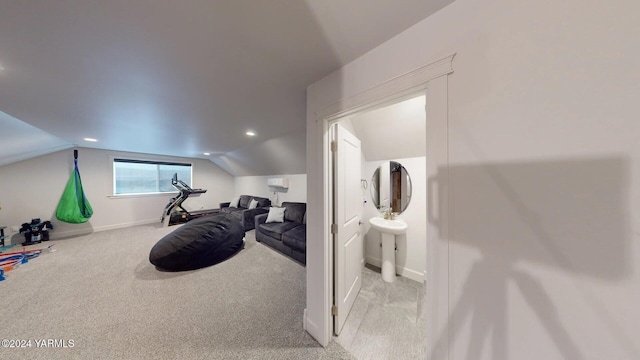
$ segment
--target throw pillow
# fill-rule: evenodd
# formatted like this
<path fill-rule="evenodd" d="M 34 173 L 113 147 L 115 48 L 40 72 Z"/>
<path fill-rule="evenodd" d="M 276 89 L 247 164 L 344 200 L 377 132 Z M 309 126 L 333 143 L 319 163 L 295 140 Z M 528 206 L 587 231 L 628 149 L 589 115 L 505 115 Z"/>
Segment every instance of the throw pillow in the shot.
<path fill-rule="evenodd" d="M 253 209 L 257 208 L 258 202 L 258 201 L 254 199 L 253 198 L 250 202 L 248 209 Z"/>
<path fill-rule="evenodd" d="M 238 206 L 238 205 L 240 198 L 238 197 L 234 197 L 231 201 L 229 207 L 237 208 Z"/>
<path fill-rule="evenodd" d="M 279 222 L 280 223 L 284 222 L 284 215 L 285 209 L 283 206 L 282 208 L 276 207 L 270 207 L 265 223 Z"/>

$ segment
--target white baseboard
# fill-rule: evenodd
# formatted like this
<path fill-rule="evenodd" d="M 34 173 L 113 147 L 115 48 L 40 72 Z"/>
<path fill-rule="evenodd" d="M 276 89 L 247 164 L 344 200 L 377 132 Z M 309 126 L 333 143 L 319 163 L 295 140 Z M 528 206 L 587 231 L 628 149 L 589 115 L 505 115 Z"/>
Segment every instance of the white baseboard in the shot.
<path fill-rule="evenodd" d="M 303 330 L 307 331 L 307 310 L 308 309 L 304 308 L 303 313 Z"/>
<path fill-rule="evenodd" d="M 424 273 L 400 266 L 396 263 L 396 274 L 410 279 L 421 283 L 425 281 L 425 277 Z M 381 259 L 375 258 L 367 255 L 366 259 L 366 263 L 370 264 L 377 267 L 381 267 L 382 263 Z"/>
<path fill-rule="evenodd" d="M 59 239 L 90 234 L 96 232 L 125 228 L 142 225 L 146 225 L 160 222 L 156 219 L 152 220 L 144 220 L 133 222 L 124 223 L 94 227 L 84 227 L 80 229 L 75 230 L 59 231 L 55 231 L 50 232 L 50 239 L 53 240 Z"/>
<path fill-rule="evenodd" d="M 112 225 L 108 225 L 94 228 L 94 231 L 98 232 L 101 231 L 111 230 L 136 226 L 154 224 L 160 224 L 160 222 L 157 218 L 152 220 L 142 220 L 134 222 L 116 224 Z"/>

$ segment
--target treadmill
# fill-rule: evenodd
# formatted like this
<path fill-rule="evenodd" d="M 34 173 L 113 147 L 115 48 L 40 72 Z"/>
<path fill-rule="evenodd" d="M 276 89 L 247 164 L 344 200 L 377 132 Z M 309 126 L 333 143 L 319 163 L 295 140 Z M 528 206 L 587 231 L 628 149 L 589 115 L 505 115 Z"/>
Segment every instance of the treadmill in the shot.
<path fill-rule="evenodd" d="M 196 218 L 203 216 L 217 214 L 220 209 L 214 209 L 193 211 L 189 211 L 182 207 L 182 203 L 191 196 L 198 196 L 208 191 L 205 189 L 194 189 L 184 182 L 177 178 L 177 173 L 174 173 L 172 180 L 172 184 L 180 193 L 175 197 L 170 199 L 169 203 L 166 205 L 162 216 L 161 221 L 164 227 L 184 223 Z"/>

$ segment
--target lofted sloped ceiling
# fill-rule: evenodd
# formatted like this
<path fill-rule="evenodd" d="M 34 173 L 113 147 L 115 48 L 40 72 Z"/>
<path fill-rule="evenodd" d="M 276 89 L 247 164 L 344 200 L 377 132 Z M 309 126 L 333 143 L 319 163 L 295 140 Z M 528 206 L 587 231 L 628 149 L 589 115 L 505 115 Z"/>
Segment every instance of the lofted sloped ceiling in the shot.
<path fill-rule="evenodd" d="M 454 0 L 413 1 L 363 0 L 183 0 L 179 1 L 125 0 L 86 1 L 82 0 L 34 1 L 0 1 L 0 165 L 74 145 L 122 151 L 210 159 L 235 175 L 268 175 L 278 173 L 304 173 L 306 87 L 445 6 Z M 10 137 L 26 141 L 12 141 L 11 148 L 1 144 Z M 40 140 L 36 142 L 25 140 L 37 132 Z M 253 138 L 244 135 L 249 128 L 257 133 Z M 84 142 L 85 137 L 98 139 L 95 143 Z"/>
<path fill-rule="evenodd" d="M 363 154 L 366 161 L 380 161 L 396 159 L 426 156 L 426 114 L 425 109 L 426 95 L 419 95 L 393 104 L 352 115 L 347 118 L 350 122 L 355 135 L 361 140 Z"/>
<path fill-rule="evenodd" d="M 37 128 L 27 123 L 18 120 L 0 111 L 0 166 L 28 159 L 49 153 L 66 149 L 72 147 L 68 143 Z"/>

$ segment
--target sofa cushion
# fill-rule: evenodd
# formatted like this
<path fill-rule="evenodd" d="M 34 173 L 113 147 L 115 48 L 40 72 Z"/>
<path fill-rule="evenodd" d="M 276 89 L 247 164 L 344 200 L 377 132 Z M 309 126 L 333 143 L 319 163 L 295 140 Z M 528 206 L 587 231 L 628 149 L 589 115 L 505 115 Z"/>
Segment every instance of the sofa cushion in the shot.
<path fill-rule="evenodd" d="M 248 209 L 253 209 L 257 208 L 258 202 L 255 198 L 250 201 Z"/>
<path fill-rule="evenodd" d="M 246 209 L 249 207 L 250 199 L 251 201 L 252 197 L 247 195 L 241 195 L 240 198 L 239 202 L 238 207 Z"/>
<path fill-rule="evenodd" d="M 253 200 L 255 200 L 258 202 L 257 207 L 261 208 L 262 207 L 268 207 L 272 204 L 271 203 L 270 199 L 262 197 L 253 197 Z"/>
<path fill-rule="evenodd" d="M 286 209 L 285 208 L 275 207 L 271 207 L 270 206 L 268 215 L 265 221 L 265 223 L 271 223 L 276 222 L 280 223 L 284 222 L 284 213 Z"/>
<path fill-rule="evenodd" d="M 282 234 L 282 240 L 284 244 L 292 248 L 297 249 L 301 251 L 306 251 L 306 225 L 299 225 L 290 230 L 289 230 Z"/>
<path fill-rule="evenodd" d="M 239 203 L 240 198 L 239 197 L 234 197 L 230 202 L 228 207 L 237 208 Z"/>
<path fill-rule="evenodd" d="M 286 208 L 285 215 L 285 221 L 292 221 L 302 225 L 304 217 L 306 211 L 306 203 L 292 202 L 283 202 L 282 206 Z"/>
<path fill-rule="evenodd" d="M 260 231 L 269 236 L 273 238 L 282 241 L 282 234 L 291 229 L 300 225 L 299 223 L 289 222 L 284 222 L 282 223 L 265 223 L 259 225 Z"/>
<path fill-rule="evenodd" d="M 222 213 L 239 213 L 245 210 L 246 209 L 230 207 L 224 207 L 226 208 L 221 208 L 220 211 Z"/>
<path fill-rule="evenodd" d="M 252 200 L 258 201 L 257 202 L 257 206 L 255 206 L 259 208 L 271 206 L 271 202 L 270 199 L 262 197 L 258 197 L 249 195 L 240 195 L 239 200 L 238 207 L 241 208 L 248 209 Z"/>

